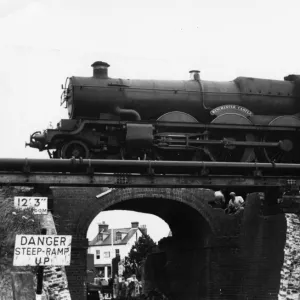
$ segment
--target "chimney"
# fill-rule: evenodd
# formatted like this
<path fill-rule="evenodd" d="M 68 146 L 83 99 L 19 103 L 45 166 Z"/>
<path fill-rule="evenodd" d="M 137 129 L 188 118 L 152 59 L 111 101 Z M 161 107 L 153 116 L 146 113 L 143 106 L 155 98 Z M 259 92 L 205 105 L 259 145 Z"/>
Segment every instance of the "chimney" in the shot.
<path fill-rule="evenodd" d="M 130 227 L 134 228 L 138 228 L 139 226 L 139 222 L 131 222 L 131 223 L 132 226 Z"/>
<path fill-rule="evenodd" d="M 147 235 L 147 229 L 146 225 L 142 225 L 141 224 L 140 229 L 145 235 Z"/>
<path fill-rule="evenodd" d="M 93 77 L 98 78 L 107 79 L 108 77 L 108 68 L 110 65 L 105 62 L 100 61 L 96 61 L 91 65 L 93 68 Z"/>
<path fill-rule="evenodd" d="M 104 221 L 102 224 L 98 224 L 99 232 L 99 233 L 102 232 L 108 232 L 108 228 L 109 226 L 107 223 L 106 225 Z"/>
<path fill-rule="evenodd" d="M 200 81 L 200 71 L 198 70 L 191 70 L 190 72 L 189 70 L 190 76 L 190 80 L 193 80 Z"/>

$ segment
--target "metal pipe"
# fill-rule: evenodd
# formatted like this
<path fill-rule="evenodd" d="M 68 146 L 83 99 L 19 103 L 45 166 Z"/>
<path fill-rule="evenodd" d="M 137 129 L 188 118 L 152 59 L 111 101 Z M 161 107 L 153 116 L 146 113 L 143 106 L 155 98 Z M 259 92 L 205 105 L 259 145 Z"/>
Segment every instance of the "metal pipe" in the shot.
<path fill-rule="evenodd" d="M 196 169 L 205 168 L 237 168 L 260 169 L 294 169 L 292 170 L 300 169 L 300 164 L 286 164 L 280 163 L 276 164 L 268 163 L 228 162 L 197 161 L 161 161 L 139 160 L 107 160 L 73 159 L 30 159 L 2 158 L 0 161 L 0 170 L 8 170 L 23 171 L 24 169 L 36 171 L 51 171 L 55 170 L 68 171 L 80 170 L 89 167 L 94 168 L 103 173 L 113 169 L 120 173 L 125 172 L 129 169 L 140 170 L 144 170 L 148 168 L 192 168 Z"/>
<path fill-rule="evenodd" d="M 131 115 L 135 121 L 139 121 L 141 120 L 141 116 L 140 115 L 136 110 L 130 109 L 126 109 L 118 107 L 116 107 L 115 110 L 116 113 L 120 115 Z"/>
<path fill-rule="evenodd" d="M 266 132 L 275 131 L 281 131 L 298 132 L 300 131 L 300 127 L 286 126 L 280 126 L 258 125 L 252 125 L 254 124 L 248 125 L 226 124 L 215 124 L 209 123 L 211 124 L 189 123 L 180 123 L 168 122 L 164 122 L 156 121 L 158 122 L 154 123 L 156 128 L 163 128 L 168 127 L 175 128 L 173 127 L 190 128 L 195 129 L 195 128 L 207 130 L 205 129 L 224 129 L 233 130 L 252 131 L 250 132 L 257 131 L 268 131 Z"/>
<path fill-rule="evenodd" d="M 193 140 L 191 139 L 187 141 L 189 141 L 189 145 L 220 145 L 239 146 L 260 147 L 278 147 L 281 145 L 282 141 L 271 143 L 273 142 L 265 142 L 245 141 L 233 141 L 224 139 L 222 140 Z M 172 140 L 166 142 L 166 141 L 159 142 L 159 143 L 166 144 L 170 145 L 170 147 L 175 143 L 184 145 L 186 144 L 186 140 L 180 139 L 173 139 L 172 137 Z M 165 137 L 168 138 L 168 136 Z"/>

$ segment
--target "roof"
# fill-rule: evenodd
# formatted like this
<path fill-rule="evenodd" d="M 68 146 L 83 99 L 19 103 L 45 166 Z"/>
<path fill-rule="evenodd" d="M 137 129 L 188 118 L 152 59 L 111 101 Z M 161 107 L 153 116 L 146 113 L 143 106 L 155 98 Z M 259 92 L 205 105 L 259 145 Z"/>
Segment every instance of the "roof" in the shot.
<path fill-rule="evenodd" d="M 139 228 L 115 228 L 117 229 L 110 229 L 106 232 L 102 232 L 103 235 L 104 233 L 104 237 L 103 241 L 99 240 L 98 236 L 99 232 L 89 243 L 89 246 L 111 246 L 112 244 L 111 234 L 112 230 L 113 230 L 113 245 L 126 245 L 138 230 L 139 231 L 143 234 L 143 231 Z M 122 239 L 117 241 L 116 238 L 117 232 L 119 232 L 126 235 Z M 106 237 L 105 239 L 105 235 L 107 235 Z"/>

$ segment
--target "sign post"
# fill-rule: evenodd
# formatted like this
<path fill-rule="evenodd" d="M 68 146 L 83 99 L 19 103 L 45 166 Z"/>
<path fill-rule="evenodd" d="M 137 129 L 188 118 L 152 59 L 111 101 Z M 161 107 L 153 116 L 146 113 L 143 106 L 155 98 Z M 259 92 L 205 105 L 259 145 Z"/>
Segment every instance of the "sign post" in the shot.
<path fill-rule="evenodd" d="M 43 280 L 44 266 L 39 266 L 37 272 L 37 283 L 36 294 L 38 295 L 42 295 L 43 284 Z M 47 231 L 45 228 L 42 228 L 41 231 L 41 235 L 46 235 Z"/>

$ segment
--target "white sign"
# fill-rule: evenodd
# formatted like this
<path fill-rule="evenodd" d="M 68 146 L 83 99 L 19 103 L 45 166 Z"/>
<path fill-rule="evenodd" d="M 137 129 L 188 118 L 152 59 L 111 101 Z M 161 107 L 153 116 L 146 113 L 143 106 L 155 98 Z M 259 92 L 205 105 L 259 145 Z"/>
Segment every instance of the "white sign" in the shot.
<path fill-rule="evenodd" d="M 71 244 L 72 236 L 70 235 L 16 235 L 13 265 L 16 266 L 38 266 L 36 265 L 45 266 L 61 266 L 70 265 L 71 249 Z"/>
<path fill-rule="evenodd" d="M 14 207 L 20 209 L 34 208 L 33 213 L 36 214 L 47 214 L 48 200 L 48 198 L 46 197 L 26 197 L 20 196 L 22 197 L 17 196 L 19 197 L 14 197 Z"/>

